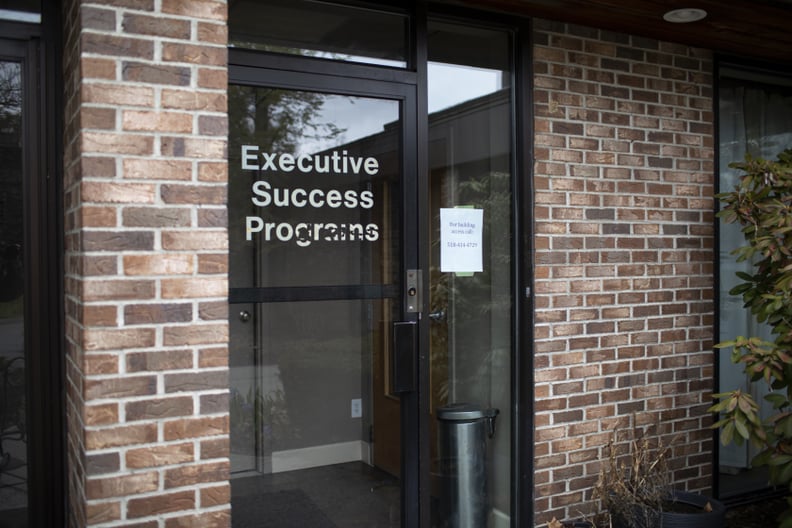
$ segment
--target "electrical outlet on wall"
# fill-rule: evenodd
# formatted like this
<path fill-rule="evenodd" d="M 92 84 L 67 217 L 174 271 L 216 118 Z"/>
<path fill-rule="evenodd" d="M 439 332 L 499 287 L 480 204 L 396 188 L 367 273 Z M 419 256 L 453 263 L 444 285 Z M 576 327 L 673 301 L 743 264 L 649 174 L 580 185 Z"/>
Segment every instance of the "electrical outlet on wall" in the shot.
<path fill-rule="evenodd" d="M 362 400 L 359 398 L 351 400 L 351 418 L 362 418 Z"/>

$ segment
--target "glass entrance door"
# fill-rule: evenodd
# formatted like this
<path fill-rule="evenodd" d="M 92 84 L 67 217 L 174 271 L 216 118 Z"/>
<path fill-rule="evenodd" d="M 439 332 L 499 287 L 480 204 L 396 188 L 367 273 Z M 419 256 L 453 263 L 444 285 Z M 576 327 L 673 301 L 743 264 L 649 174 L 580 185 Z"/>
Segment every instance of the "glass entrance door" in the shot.
<path fill-rule="evenodd" d="M 273 527 L 458 527 L 504 528 L 514 525 L 513 443 L 514 281 L 514 183 L 512 66 L 510 32 L 430 20 L 427 26 L 428 62 L 418 68 L 426 74 L 429 94 L 417 105 L 419 81 L 412 72 L 344 65 L 246 52 L 236 53 L 230 75 L 229 208 L 230 260 L 232 520 L 236 528 L 260 519 Z"/>
<path fill-rule="evenodd" d="M 230 118 L 229 186 L 231 370 L 231 452 L 234 526 L 248 526 L 251 519 L 268 518 L 268 526 L 401 526 L 400 398 L 390 383 L 393 323 L 403 319 L 402 286 L 407 253 L 403 243 L 405 168 L 404 129 L 405 97 L 366 96 L 298 89 L 234 84 L 229 90 Z"/>

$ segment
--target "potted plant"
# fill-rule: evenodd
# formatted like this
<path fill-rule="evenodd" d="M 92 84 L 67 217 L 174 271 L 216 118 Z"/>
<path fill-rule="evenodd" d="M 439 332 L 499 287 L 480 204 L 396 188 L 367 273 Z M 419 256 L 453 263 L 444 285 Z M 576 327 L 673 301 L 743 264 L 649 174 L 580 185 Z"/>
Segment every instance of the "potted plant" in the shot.
<path fill-rule="evenodd" d="M 720 414 L 720 418 L 712 427 L 721 429 L 722 443 L 751 441 L 761 449 L 753 461 L 754 466 L 768 465 L 771 483 L 791 489 L 792 481 L 792 149 L 786 149 L 773 162 L 748 155 L 744 162 L 729 165 L 744 172 L 734 190 L 717 195 L 724 207 L 717 215 L 727 223 L 740 223 L 746 244 L 732 251 L 738 262 L 750 262 L 752 272 L 741 272 L 736 274 L 743 282 L 732 289 L 729 294 L 742 296 L 745 305 L 757 322 L 766 324 L 773 341 L 743 336 L 717 344 L 717 348 L 732 348 L 731 361 L 742 365 L 751 383 L 766 383 L 775 391 L 765 397 L 777 412 L 764 421 L 759 415 L 759 407 L 750 395 L 738 389 L 713 396 L 720 401 L 710 408 L 711 412 Z M 792 507 L 781 515 L 780 528 L 792 528 Z"/>
<path fill-rule="evenodd" d="M 722 528 L 725 518 L 725 508 L 723 504 L 698 493 L 691 493 L 674 489 L 668 464 L 669 447 L 664 445 L 659 435 L 652 439 L 645 431 L 634 428 L 628 432 L 628 437 L 619 442 L 619 431 L 615 431 L 607 447 L 607 458 L 603 461 L 594 491 L 594 498 L 599 499 L 609 518 L 609 523 L 604 525 L 616 528 Z"/>

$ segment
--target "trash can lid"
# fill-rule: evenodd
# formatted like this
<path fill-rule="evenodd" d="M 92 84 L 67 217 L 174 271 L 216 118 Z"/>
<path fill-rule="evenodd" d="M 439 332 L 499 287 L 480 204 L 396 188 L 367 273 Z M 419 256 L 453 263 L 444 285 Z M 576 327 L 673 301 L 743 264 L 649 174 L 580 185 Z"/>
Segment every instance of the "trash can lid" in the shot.
<path fill-rule="evenodd" d="M 436 409 L 436 415 L 439 420 L 452 421 L 470 421 L 485 418 L 490 418 L 498 415 L 499 410 L 491 408 L 485 409 L 478 405 L 469 403 L 455 403 Z"/>

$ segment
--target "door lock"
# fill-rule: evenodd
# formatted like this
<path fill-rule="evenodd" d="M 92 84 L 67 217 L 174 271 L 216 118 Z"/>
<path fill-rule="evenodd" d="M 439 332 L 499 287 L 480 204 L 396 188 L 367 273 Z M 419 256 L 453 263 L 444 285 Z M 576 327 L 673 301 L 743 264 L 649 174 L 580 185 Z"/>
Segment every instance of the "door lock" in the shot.
<path fill-rule="evenodd" d="M 245 310 L 244 310 L 239 313 L 239 320 L 244 323 L 248 322 L 251 318 L 251 315 L 249 311 Z"/>
<path fill-rule="evenodd" d="M 422 270 L 416 269 L 406 270 L 405 291 L 404 305 L 406 313 L 416 313 L 421 312 L 422 300 Z"/>

